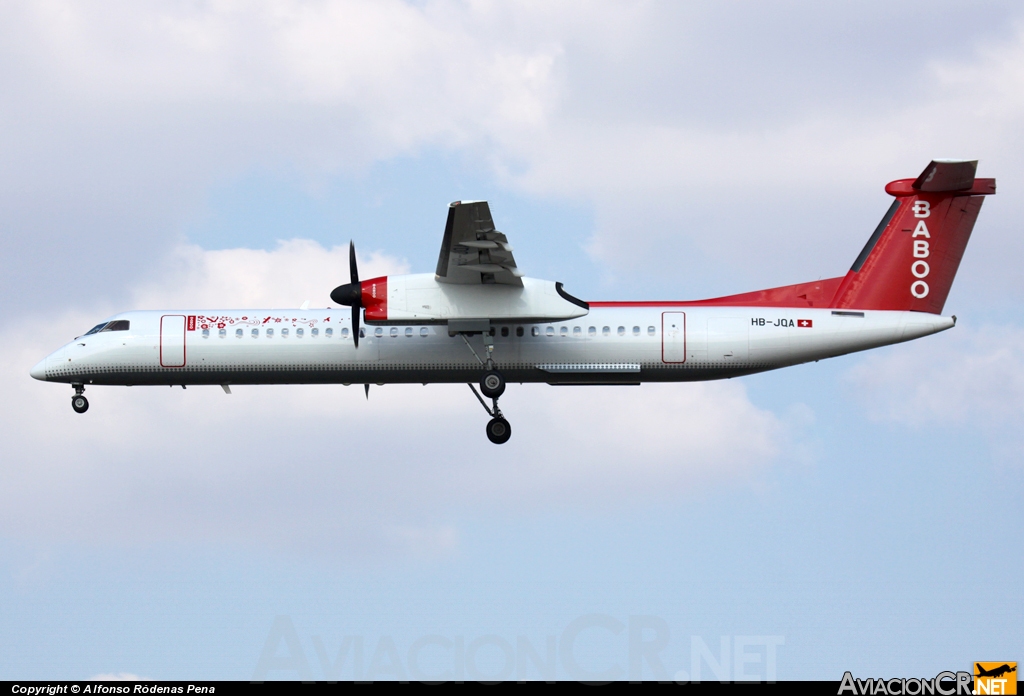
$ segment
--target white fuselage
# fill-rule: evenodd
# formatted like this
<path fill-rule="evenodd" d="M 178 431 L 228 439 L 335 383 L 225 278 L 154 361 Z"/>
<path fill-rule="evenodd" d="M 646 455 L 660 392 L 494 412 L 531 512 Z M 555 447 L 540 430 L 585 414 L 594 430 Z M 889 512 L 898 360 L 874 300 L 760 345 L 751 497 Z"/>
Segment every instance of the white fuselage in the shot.
<path fill-rule="evenodd" d="M 440 324 L 365 326 L 357 349 L 352 342 L 350 312 L 345 308 L 318 310 L 230 310 L 134 311 L 111 317 L 129 321 L 130 329 L 81 336 L 41 361 L 31 373 L 41 380 L 83 384 L 154 385 L 296 383 L 384 383 L 477 382 L 486 356 L 482 335 L 450 336 L 447 327 Z M 493 362 L 509 382 L 545 382 L 555 384 L 632 384 L 649 381 L 687 381 L 725 378 L 788 366 L 909 340 L 951 328 L 956 319 L 916 312 L 709 306 L 647 303 L 610 307 L 594 303 L 587 315 L 553 323 L 504 324 L 494 328 Z"/>

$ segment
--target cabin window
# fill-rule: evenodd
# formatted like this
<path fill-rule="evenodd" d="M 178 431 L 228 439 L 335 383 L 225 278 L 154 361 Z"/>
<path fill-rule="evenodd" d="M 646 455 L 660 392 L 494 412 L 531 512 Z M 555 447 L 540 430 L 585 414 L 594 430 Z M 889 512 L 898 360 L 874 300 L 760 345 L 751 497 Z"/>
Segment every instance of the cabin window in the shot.
<path fill-rule="evenodd" d="M 619 326 L 617 330 L 618 335 L 620 336 L 624 336 L 626 332 L 625 327 L 621 326 Z"/>
<path fill-rule="evenodd" d="M 205 339 L 209 338 L 210 334 L 209 329 L 202 329 L 202 337 Z"/>
<path fill-rule="evenodd" d="M 366 329 L 362 327 L 359 330 L 359 336 L 360 338 L 364 338 L 367 336 Z"/>
<path fill-rule="evenodd" d="M 413 330 L 410 326 L 405 329 L 405 336 L 408 337 L 412 337 L 413 335 Z"/>
<path fill-rule="evenodd" d="M 540 336 L 540 328 L 536 326 L 532 327 L 531 332 L 532 336 L 536 336 L 534 337 Z"/>
<path fill-rule="evenodd" d="M 223 339 L 224 338 L 225 338 L 227 333 L 225 328 L 220 328 L 218 332 L 219 337 Z"/>
<path fill-rule="evenodd" d="M 399 332 L 397 327 L 392 327 L 390 330 L 390 336 L 393 338 L 398 336 Z"/>
<path fill-rule="evenodd" d="M 287 328 L 283 328 L 281 332 L 282 338 L 287 338 L 289 334 L 289 329 Z"/>
<path fill-rule="evenodd" d="M 235 334 L 236 338 L 242 338 L 244 334 L 244 332 L 242 328 L 237 328 Z"/>
<path fill-rule="evenodd" d="M 573 333 L 574 337 L 578 337 L 582 335 L 582 330 L 580 326 L 577 326 L 573 327 Z"/>
<path fill-rule="evenodd" d="M 548 327 L 547 325 L 545 332 L 548 337 L 550 337 L 554 335 L 554 327 L 549 325 Z"/>
<path fill-rule="evenodd" d="M 274 329 L 269 327 L 266 331 L 266 337 L 269 338 L 273 338 L 274 333 Z"/>
<path fill-rule="evenodd" d="M 656 332 L 656 328 L 652 325 L 653 326 L 648 326 L 647 332 L 649 336 L 655 336 Z"/>
<path fill-rule="evenodd" d="M 259 337 L 259 329 L 254 327 L 251 331 L 251 337 L 254 339 Z"/>
<path fill-rule="evenodd" d="M 605 336 L 609 336 L 611 332 L 610 327 L 605 325 L 602 329 L 602 335 Z"/>
<path fill-rule="evenodd" d="M 421 327 L 419 332 L 421 337 L 427 337 L 429 333 L 429 331 L 427 327 Z"/>
<path fill-rule="evenodd" d="M 326 338 L 332 338 L 333 336 L 333 328 L 329 327 L 327 328 L 326 328 L 324 333 Z M 343 335 L 347 335 L 347 329 L 343 329 L 342 332 Z"/>
<path fill-rule="evenodd" d="M 521 338 L 524 334 L 524 330 L 522 326 L 517 326 L 516 329 L 516 336 Z"/>
<path fill-rule="evenodd" d="M 509 329 L 507 326 L 503 326 L 502 328 L 501 326 L 501 336 L 504 337 L 508 337 L 509 335 Z"/>
<path fill-rule="evenodd" d="M 635 336 L 639 336 L 641 332 L 640 327 L 638 326 L 634 326 L 633 329 L 633 335 Z"/>
<path fill-rule="evenodd" d="M 560 328 L 560 332 L 559 332 L 561 337 L 567 337 L 568 335 L 568 327 L 564 326 L 563 326 L 561 327 Z"/>
<path fill-rule="evenodd" d="M 117 320 L 107 323 L 101 330 L 101 332 L 114 331 L 125 331 L 129 330 L 130 321 L 126 320 Z"/>
<path fill-rule="evenodd" d="M 304 334 L 304 329 L 300 327 L 301 328 L 297 328 L 296 333 L 296 337 L 299 338 L 303 338 Z"/>
<path fill-rule="evenodd" d="M 94 327 L 88 331 L 85 335 L 91 335 L 95 334 L 99 332 L 106 326 L 107 322 L 99 324 Z"/>
<path fill-rule="evenodd" d="M 311 337 L 314 338 L 318 337 L 319 333 L 319 329 L 317 328 L 312 328 L 311 331 Z"/>
<path fill-rule="evenodd" d="M 375 337 L 381 337 L 383 334 L 383 330 L 381 327 L 377 327 L 374 332 Z"/>
<path fill-rule="evenodd" d="M 588 329 L 588 335 L 592 337 L 596 336 L 597 330 L 595 326 L 590 326 Z"/>

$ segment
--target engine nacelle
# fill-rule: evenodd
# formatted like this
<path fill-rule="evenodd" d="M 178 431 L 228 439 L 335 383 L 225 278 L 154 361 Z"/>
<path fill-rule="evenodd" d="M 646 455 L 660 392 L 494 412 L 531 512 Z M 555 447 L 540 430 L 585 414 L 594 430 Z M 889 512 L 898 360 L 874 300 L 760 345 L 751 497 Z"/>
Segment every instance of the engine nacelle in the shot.
<path fill-rule="evenodd" d="M 461 284 L 439 283 L 432 273 L 377 277 L 361 283 L 361 300 L 366 322 L 377 324 L 433 324 L 487 321 L 495 324 L 548 322 L 567 320 L 589 314 L 589 304 L 564 292 L 561 283 L 524 277 L 522 287 L 500 284 Z"/>

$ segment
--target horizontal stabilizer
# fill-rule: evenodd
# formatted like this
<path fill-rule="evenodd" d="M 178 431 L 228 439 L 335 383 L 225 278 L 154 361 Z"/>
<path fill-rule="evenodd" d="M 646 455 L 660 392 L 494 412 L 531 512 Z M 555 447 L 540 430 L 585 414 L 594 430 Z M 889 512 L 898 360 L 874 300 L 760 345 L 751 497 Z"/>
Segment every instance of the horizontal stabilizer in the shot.
<path fill-rule="evenodd" d="M 978 160 L 968 161 L 946 160 L 933 160 L 912 185 L 913 189 L 925 192 L 943 192 L 970 189 L 974 183 Z"/>

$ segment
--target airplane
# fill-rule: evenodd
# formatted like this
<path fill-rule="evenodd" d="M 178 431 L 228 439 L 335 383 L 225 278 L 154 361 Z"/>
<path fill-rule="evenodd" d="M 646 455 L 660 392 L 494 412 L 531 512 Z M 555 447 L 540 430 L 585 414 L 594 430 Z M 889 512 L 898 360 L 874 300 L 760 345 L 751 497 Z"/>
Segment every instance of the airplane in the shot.
<path fill-rule="evenodd" d="M 988 670 L 981 667 L 980 663 L 976 663 L 976 667 L 977 673 L 973 676 L 980 677 L 990 677 L 997 678 L 1009 673 L 1016 671 L 1016 665 L 1011 667 L 1010 664 L 1005 663 L 998 667 Z"/>
<path fill-rule="evenodd" d="M 526 277 L 517 265 L 507 236 L 496 230 L 487 201 L 451 202 L 435 272 L 359 279 L 354 243 L 349 245 L 350 281 L 329 293 L 336 308 L 165 310 L 130 311 L 109 318 L 40 361 L 29 372 L 34 379 L 71 384 L 73 410 L 84 414 L 90 406 L 84 394 L 87 385 L 220 385 L 229 395 L 232 385 L 336 383 L 369 385 L 400 383 L 467 383 L 487 413 L 486 437 L 496 445 L 509 441 L 511 427 L 498 405 L 508 382 L 562 385 L 629 385 L 733 378 L 921 338 L 953 327 L 957 319 L 941 313 L 985 196 L 995 194 L 995 179 L 975 178 L 977 161 L 933 160 L 916 179 L 893 180 L 884 190 L 895 199 L 847 273 L 843 276 L 697 301 L 586 302 L 566 292 L 562 283 Z"/>

